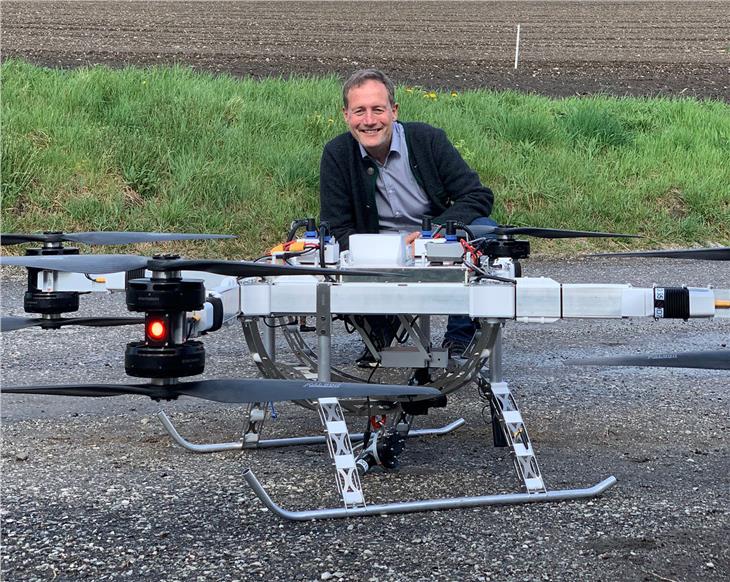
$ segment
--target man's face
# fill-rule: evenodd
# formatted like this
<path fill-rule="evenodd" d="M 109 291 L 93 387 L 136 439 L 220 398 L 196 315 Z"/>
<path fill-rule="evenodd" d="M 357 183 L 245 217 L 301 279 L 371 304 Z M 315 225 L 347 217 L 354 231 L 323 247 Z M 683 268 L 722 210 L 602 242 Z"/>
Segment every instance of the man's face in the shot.
<path fill-rule="evenodd" d="M 388 93 L 384 84 L 375 80 L 367 80 L 360 86 L 350 89 L 348 96 L 348 106 L 343 109 L 344 118 L 352 135 L 369 153 L 378 157 L 386 156 L 389 150 L 393 131 L 393 123 L 397 118 L 398 104 L 391 105 L 388 98 Z"/>

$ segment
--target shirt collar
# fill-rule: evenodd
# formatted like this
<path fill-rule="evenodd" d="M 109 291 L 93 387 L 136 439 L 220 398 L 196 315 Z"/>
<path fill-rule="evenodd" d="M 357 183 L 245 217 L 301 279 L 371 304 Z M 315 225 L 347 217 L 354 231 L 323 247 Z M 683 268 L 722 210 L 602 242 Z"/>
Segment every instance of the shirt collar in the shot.
<path fill-rule="evenodd" d="M 403 144 L 403 132 L 404 134 L 403 126 L 397 122 L 393 122 L 393 131 L 389 153 L 396 152 L 400 155 L 402 153 L 401 149 Z M 363 146 L 358 142 L 361 155 L 363 159 L 369 157 L 369 155 Z"/>

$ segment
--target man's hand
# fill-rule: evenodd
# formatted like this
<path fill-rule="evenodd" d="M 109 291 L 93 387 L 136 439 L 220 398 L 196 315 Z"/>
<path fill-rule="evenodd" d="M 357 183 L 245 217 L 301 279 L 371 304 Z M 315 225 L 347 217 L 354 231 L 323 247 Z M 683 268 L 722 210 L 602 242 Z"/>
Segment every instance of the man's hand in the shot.
<path fill-rule="evenodd" d="M 404 240 L 406 245 L 407 251 L 410 255 L 410 257 L 415 257 L 415 246 L 414 244 L 415 240 L 421 237 L 421 231 L 413 231 L 406 236 Z"/>

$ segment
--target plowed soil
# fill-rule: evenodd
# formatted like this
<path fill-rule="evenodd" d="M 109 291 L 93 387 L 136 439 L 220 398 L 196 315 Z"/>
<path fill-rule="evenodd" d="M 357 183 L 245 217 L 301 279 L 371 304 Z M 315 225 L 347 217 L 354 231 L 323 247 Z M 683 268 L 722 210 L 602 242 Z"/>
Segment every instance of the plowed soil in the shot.
<path fill-rule="evenodd" d="M 398 83 L 460 90 L 479 87 L 531 91 L 554 96 L 600 93 L 641 96 L 680 95 L 727 100 L 730 95 L 730 1 L 632 2 L 575 1 L 475 2 L 181 2 L 5 1 L 2 13 L 2 58 L 18 56 L 43 65 L 67 67 L 95 64 L 116 66 L 185 63 L 203 70 L 258 77 L 297 74 L 336 74 L 343 76 L 360 67 L 377 66 L 389 72 Z M 521 25 L 520 63 L 514 68 L 517 24 Z"/>

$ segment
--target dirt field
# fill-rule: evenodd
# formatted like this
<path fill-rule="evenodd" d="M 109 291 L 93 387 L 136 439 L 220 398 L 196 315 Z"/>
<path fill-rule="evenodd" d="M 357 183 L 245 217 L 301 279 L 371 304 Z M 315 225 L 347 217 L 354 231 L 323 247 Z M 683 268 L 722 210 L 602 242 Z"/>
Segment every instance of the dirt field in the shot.
<path fill-rule="evenodd" d="M 67 67 L 101 63 L 111 65 L 183 62 L 201 69 L 238 75 L 345 74 L 363 66 L 378 66 L 391 73 L 397 82 L 436 88 L 462 89 L 480 87 L 523 90 L 558 96 L 603 92 L 618 95 L 682 95 L 728 100 L 730 96 L 730 1 L 545 2 L 215 2 L 24 2 L 2 2 L 2 57 L 21 56 L 39 64 Z M 521 55 L 518 70 L 514 70 L 516 24 L 521 23 Z"/>

